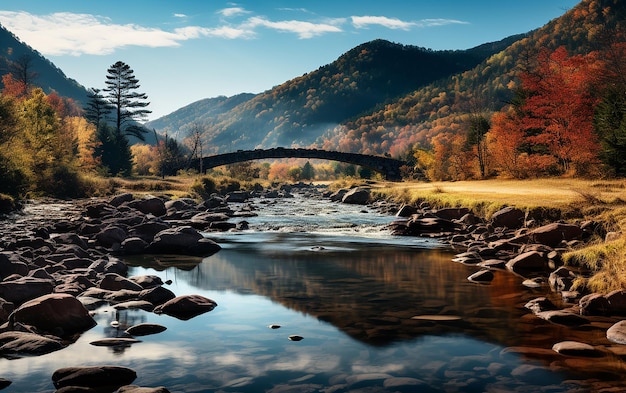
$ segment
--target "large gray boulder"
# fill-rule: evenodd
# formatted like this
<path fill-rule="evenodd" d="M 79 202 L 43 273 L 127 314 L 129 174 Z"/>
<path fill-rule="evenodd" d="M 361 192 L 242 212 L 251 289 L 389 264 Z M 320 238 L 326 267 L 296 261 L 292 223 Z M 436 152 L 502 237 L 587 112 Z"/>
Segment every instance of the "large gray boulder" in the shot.
<path fill-rule="evenodd" d="M 9 319 L 10 326 L 21 324 L 32 326 L 43 332 L 52 332 L 58 335 L 68 335 L 73 333 L 86 331 L 96 325 L 96 321 L 91 316 L 88 311 L 79 300 L 72 296 L 67 294 L 54 293 L 31 300 L 23 304 L 15 310 Z"/>
<path fill-rule="evenodd" d="M 357 187 L 352 189 L 345 193 L 341 200 L 343 203 L 364 205 L 368 203 L 370 199 L 370 189 L 366 188 Z"/>
<path fill-rule="evenodd" d="M 155 237 L 149 248 L 150 252 L 168 254 L 178 254 L 200 256 L 208 256 L 222 249 L 218 244 L 209 239 L 204 238 L 197 230 L 189 226 L 182 226 L 165 230 L 158 233 Z"/>
<path fill-rule="evenodd" d="M 19 279 L 10 281 L 5 281 L 0 283 L 0 297 L 14 304 L 19 305 L 29 300 L 34 299 L 40 296 L 52 293 L 54 290 L 54 281 L 47 279 L 43 279 L 32 277 L 24 277 Z"/>
<path fill-rule="evenodd" d="M 568 241 L 582 238 L 583 232 L 579 226 L 573 224 L 555 223 L 551 223 L 535 229 L 530 232 L 530 237 L 533 242 L 553 247 L 557 246 L 563 241 Z"/>

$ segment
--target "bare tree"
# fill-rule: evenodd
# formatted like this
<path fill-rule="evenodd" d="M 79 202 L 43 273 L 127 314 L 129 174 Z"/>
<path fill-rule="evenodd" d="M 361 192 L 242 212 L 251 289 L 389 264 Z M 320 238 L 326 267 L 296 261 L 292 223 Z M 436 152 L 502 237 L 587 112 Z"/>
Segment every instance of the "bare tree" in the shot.
<path fill-rule="evenodd" d="M 191 159 L 199 159 L 199 172 L 203 174 L 203 164 L 202 160 L 203 154 L 203 142 L 204 135 L 206 131 L 206 127 L 199 122 L 195 122 L 191 124 L 188 130 L 188 134 L 185 139 L 187 146 L 191 152 L 189 156 L 189 161 L 187 166 L 189 166 Z"/>
<path fill-rule="evenodd" d="M 24 54 L 19 57 L 14 61 L 9 64 L 9 71 L 13 76 L 15 80 L 23 84 L 26 89 L 26 91 L 30 91 L 33 86 L 34 88 L 34 81 L 38 78 L 39 74 L 33 70 L 33 59 L 30 55 Z"/>

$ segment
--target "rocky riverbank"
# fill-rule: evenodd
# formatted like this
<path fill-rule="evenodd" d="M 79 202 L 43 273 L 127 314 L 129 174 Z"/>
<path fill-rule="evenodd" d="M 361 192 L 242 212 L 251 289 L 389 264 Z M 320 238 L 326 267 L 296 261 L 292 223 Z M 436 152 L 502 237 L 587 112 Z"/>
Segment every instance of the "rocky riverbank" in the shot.
<path fill-rule="evenodd" d="M 6 358 L 40 355 L 68 347 L 84 332 L 96 324 L 91 314 L 101 305 L 109 304 L 118 309 L 135 308 L 168 315 L 184 320 L 215 309 L 217 302 L 197 295 L 177 296 L 158 277 L 149 275 L 130 277 L 122 256 L 141 254 L 170 254 L 203 257 L 220 251 L 219 245 L 203 237 L 201 232 L 246 229 L 246 217 L 255 215 L 255 206 L 245 202 L 252 194 L 237 191 L 224 197 L 213 196 L 202 202 L 184 198 L 170 200 L 160 197 L 136 197 L 130 194 L 122 194 L 109 199 L 71 201 L 41 201 L 28 203 L 23 212 L 3 220 L 0 235 L 0 354 Z M 505 269 L 523 277 L 529 291 L 541 286 L 550 286 L 557 296 L 535 298 L 526 304 L 529 314 L 549 322 L 574 329 L 598 329 L 598 318 L 606 317 L 601 328 L 609 341 L 618 345 L 600 347 L 577 341 L 566 340 L 555 344 L 552 352 L 592 360 L 608 356 L 622 356 L 619 347 L 626 342 L 624 326 L 619 317 L 626 315 L 626 291 L 616 291 L 607 295 L 586 293 L 584 288 L 573 288 L 576 278 L 587 273 L 581 266 L 564 266 L 561 255 L 592 238 L 605 235 L 602 224 L 595 222 L 539 224 L 540 220 L 514 208 L 503 209 L 488 219 L 478 217 L 466 208 L 434 209 L 427 205 L 401 206 L 383 201 L 372 201 L 368 188 L 345 189 L 332 193 L 322 188 L 302 187 L 301 191 L 311 198 L 327 198 L 341 203 L 366 204 L 399 217 L 390 227 L 397 236 L 434 236 L 460 250 L 454 262 L 476 266 L 478 271 L 467 278 L 478 285 L 486 285 Z M 167 392 L 166 387 L 139 387 L 131 385 L 136 376 L 133 370 L 105 365 L 97 367 L 76 367 L 57 370 L 51 378 L 58 392 L 82 391 Z M 141 324 L 130 328 L 120 336 L 91 343 L 100 346 L 128 345 L 146 334 L 155 334 L 164 330 L 164 326 Z M 254 194 L 267 200 L 291 196 L 289 188 L 278 190 L 261 190 Z M 117 386 L 105 386 L 112 380 L 119 381 Z M 0 379 L 0 388 L 11 383 Z M 614 322 L 605 327 L 607 319 Z"/>

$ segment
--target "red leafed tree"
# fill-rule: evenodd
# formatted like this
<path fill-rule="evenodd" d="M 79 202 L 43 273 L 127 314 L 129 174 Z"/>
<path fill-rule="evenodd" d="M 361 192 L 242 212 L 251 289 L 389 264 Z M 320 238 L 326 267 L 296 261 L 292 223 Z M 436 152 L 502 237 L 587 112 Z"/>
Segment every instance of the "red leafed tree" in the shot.
<path fill-rule="evenodd" d="M 524 72 L 520 76 L 525 95 L 525 99 L 521 109 L 524 114 L 521 120 L 521 125 L 526 135 L 527 142 L 543 150 L 544 154 L 552 155 L 558 162 L 561 173 L 579 173 L 597 161 L 599 146 L 593 125 L 593 110 L 596 100 L 592 94 L 593 76 L 598 74 L 598 63 L 593 56 L 568 56 L 566 49 L 561 47 L 553 52 L 544 51 L 539 54 L 537 65 L 533 70 Z"/>
<path fill-rule="evenodd" d="M 496 166 L 500 173 L 515 178 L 523 178 L 527 176 L 521 153 L 521 149 L 525 142 L 525 134 L 522 129 L 521 124 L 521 120 L 513 108 L 509 108 L 507 112 L 495 112 L 491 119 L 491 128 L 486 137 L 488 148 Z"/>
<path fill-rule="evenodd" d="M 24 98 L 28 90 L 26 85 L 22 82 L 15 79 L 11 73 L 9 73 L 2 76 L 2 82 L 4 86 L 1 93 L 15 98 Z"/>

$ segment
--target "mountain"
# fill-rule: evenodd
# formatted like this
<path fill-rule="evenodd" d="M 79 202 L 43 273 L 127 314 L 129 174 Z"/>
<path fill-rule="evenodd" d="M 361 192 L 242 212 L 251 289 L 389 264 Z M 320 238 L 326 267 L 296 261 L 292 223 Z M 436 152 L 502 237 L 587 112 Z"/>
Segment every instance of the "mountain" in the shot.
<path fill-rule="evenodd" d="M 626 3 L 622 0 L 584 0 L 561 17 L 551 21 L 543 27 L 531 32 L 504 50 L 491 56 L 472 69 L 429 84 L 375 110 L 337 126 L 317 141 L 318 146 L 329 149 L 378 154 L 389 153 L 393 156 L 401 156 L 413 145 L 429 146 L 433 137 L 443 132 L 450 133 L 463 132 L 468 113 L 479 111 L 489 112 L 499 110 L 512 99 L 514 90 L 517 85 L 517 73 L 533 55 L 544 49 L 553 50 L 564 45 L 571 54 L 584 54 L 601 47 L 607 32 L 626 31 Z"/>
<path fill-rule="evenodd" d="M 290 146 L 308 146 L 337 125 L 398 96 L 402 96 L 434 81 L 473 68 L 489 56 L 500 51 L 522 37 L 516 36 L 505 40 L 462 51 L 435 51 L 414 46 L 401 45 L 382 40 L 377 40 L 362 44 L 345 53 L 335 61 L 303 76 L 288 81 L 265 92 L 249 98 L 224 113 L 213 112 L 212 106 L 221 103 L 220 99 L 203 100 L 189 105 L 170 115 L 147 124 L 161 132 L 166 129 L 174 135 L 179 127 L 200 120 L 207 126 L 207 143 L 217 151 L 222 152 L 261 147 Z M 180 120 L 171 122 L 172 116 Z"/>
<path fill-rule="evenodd" d="M 252 99 L 256 95 L 249 93 L 243 93 L 230 97 L 223 96 L 212 98 L 208 98 L 197 101 L 179 109 L 167 115 L 145 123 L 145 127 L 158 130 L 161 134 L 166 134 L 176 137 L 180 133 L 184 133 L 188 127 L 195 123 L 212 124 L 216 117 L 231 110 L 236 106 Z M 181 138 L 185 135 L 179 135 Z"/>
<path fill-rule="evenodd" d="M 32 71 L 38 74 L 35 84 L 43 88 L 47 95 L 53 91 L 60 95 L 71 98 L 82 106 L 87 100 L 87 89 L 74 80 L 69 78 L 58 68 L 51 62 L 34 49 L 22 42 L 9 31 L 0 24 L 0 76 L 9 72 L 9 66 L 10 62 L 14 62 L 24 56 L 28 56 L 32 67 Z M 3 88 L 2 83 L 0 80 L 0 88 Z"/>

